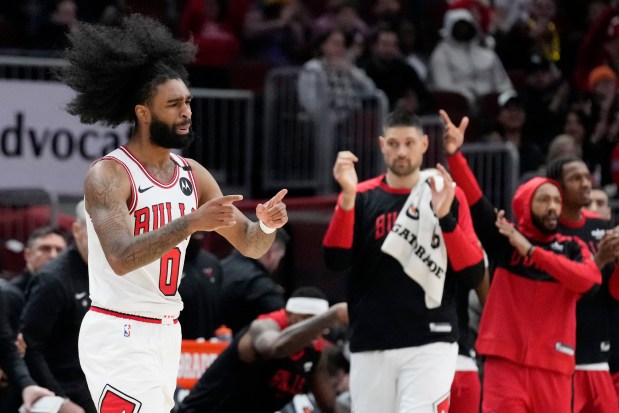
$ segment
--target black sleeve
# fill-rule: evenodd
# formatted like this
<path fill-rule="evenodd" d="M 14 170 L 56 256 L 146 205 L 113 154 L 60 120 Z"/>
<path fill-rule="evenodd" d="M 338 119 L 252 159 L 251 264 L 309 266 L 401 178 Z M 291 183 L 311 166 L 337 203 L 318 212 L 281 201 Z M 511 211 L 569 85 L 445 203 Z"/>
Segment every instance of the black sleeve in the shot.
<path fill-rule="evenodd" d="M 498 252 L 510 247 L 508 239 L 500 234 L 495 224 L 497 213 L 495 208 L 484 195 L 476 203 L 470 206 L 470 210 L 474 228 L 477 235 L 487 255 L 490 257 L 496 256 Z"/>
<path fill-rule="evenodd" d="M 15 344 L 15 337 L 12 332 L 7 319 L 7 301 L 3 290 L 0 288 L 0 366 L 6 373 L 10 381 L 14 383 L 20 390 L 30 385 L 36 385 L 29 373 L 25 363 L 20 357 Z"/>
<path fill-rule="evenodd" d="M 45 357 L 45 348 L 63 305 L 66 295 L 62 287 L 61 282 L 50 274 L 40 274 L 32 279 L 32 289 L 22 316 L 22 332 L 27 345 L 26 362 L 34 379 L 41 385 L 55 392 L 57 396 L 65 397 L 63 390 L 54 376 Z"/>

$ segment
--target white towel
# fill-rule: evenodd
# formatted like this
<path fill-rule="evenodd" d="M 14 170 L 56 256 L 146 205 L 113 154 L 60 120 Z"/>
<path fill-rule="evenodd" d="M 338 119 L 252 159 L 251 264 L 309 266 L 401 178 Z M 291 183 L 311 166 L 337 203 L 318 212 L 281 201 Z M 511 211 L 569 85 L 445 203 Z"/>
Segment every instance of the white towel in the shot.
<path fill-rule="evenodd" d="M 401 263 L 404 272 L 420 285 L 425 293 L 425 305 L 430 309 L 439 307 L 442 301 L 447 265 L 447 252 L 439 223 L 432 206 L 430 176 L 436 176 L 437 182 L 437 189 L 442 189 L 442 178 L 435 169 L 421 171 L 419 182 L 412 189 L 410 194 L 396 220 L 392 229 L 385 239 L 381 248 L 383 252 L 392 256 Z"/>

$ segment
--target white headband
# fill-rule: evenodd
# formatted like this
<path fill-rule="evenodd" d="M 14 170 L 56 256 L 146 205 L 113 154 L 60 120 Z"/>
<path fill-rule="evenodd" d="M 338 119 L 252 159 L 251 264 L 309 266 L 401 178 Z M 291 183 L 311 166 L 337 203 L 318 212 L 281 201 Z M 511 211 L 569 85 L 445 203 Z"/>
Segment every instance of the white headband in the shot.
<path fill-rule="evenodd" d="M 324 299 L 317 298 L 303 297 L 294 297 L 287 300 L 286 310 L 292 313 L 299 314 L 304 314 L 319 315 L 324 313 L 328 310 L 329 306 L 328 301 Z"/>

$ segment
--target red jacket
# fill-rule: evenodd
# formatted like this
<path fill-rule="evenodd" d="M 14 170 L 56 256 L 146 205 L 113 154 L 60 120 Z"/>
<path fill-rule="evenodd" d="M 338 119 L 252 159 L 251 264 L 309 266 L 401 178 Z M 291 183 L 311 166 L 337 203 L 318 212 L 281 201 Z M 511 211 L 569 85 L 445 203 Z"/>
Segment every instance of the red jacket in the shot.
<path fill-rule="evenodd" d="M 519 231 L 537 247 L 530 257 L 522 257 L 497 230 L 495 225 L 496 213 L 482 193 L 463 156 L 459 153 L 447 159 L 455 181 L 463 188 L 471 207 L 471 213 L 476 231 L 491 260 L 496 266 L 489 295 L 481 318 L 479 334 L 476 346 L 479 354 L 504 358 L 521 365 L 546 369 L 571 376 L 575 366 L 576 303 L 582 294 L 601 283 L 601 275 L 586 244 L 576 237 L 542 233 L 533 223 L 531 215 L 531 203 L 534 192 L 544 183 L 559 184 L 547 178 L 535 178 L 520 186 L 513 199 L 513 209 Z"/>

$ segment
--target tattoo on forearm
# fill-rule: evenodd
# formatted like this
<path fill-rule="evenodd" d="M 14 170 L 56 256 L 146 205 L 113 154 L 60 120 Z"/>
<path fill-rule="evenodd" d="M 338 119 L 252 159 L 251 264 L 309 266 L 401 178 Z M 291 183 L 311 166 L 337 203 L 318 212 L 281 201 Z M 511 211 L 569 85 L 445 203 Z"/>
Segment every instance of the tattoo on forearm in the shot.
<path fill-rule="evenodd" d="M 188 225 L 185 219 L 177 219 L 154 231 L 139 235 L 139 239 L 132 234 L 127 205 L 111 196 L 118 188 L 120 184 L 119 178 L 115 176 L 109 176 L 104 179 L 92 179 L 86 187 L 85 194 L 89 204 L 89 209 L 94 212 L 93 223 L 103 250 L 107 256 L 117 256 L 124 265 L 131 270 L 145 265 L 158 259 L 188 236 L 187 230 Z"/>
<path fill-rule="evenodd" d="M 124 262 L 133 268 L 138 268 L 160 258 L 160 257 L 182 241 L 186 236 L 187 222 L 181 219 L 177 219 L 154 231 L 141 235 L 142 239 L 132 245 L 130 249 L 124 258 Z"/>

